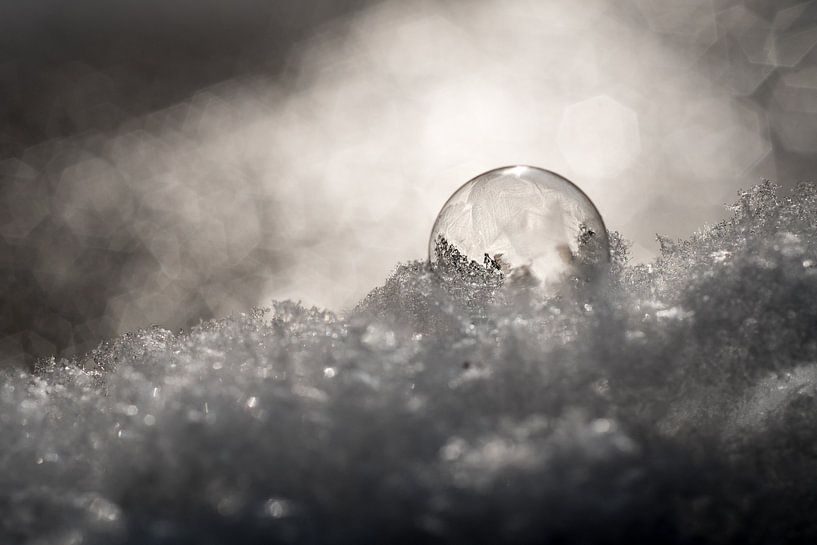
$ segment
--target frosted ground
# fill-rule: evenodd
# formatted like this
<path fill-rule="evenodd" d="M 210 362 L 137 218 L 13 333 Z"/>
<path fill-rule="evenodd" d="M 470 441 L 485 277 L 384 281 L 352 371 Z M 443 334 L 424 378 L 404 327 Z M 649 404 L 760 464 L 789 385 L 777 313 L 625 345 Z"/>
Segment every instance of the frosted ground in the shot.
<path fill-rule="evenodd" d="M 807 184 L 786 196 L 767 182 L 740 196 L 731 219 L 679 241 L 661 239 L 662 255 L 651 265 L 628 266 L 623 238 L 613 233 L 614 259 L 609 280 L 576 285 L 558 300 L 542 301 L 523 285 L 498 287 L 495 276 L 465 265 L 444 284 L 420 262 L 400 265 L 389 279 L 344 316 L 285 302 L 176 333 L 156 327 L 121 336 L 76 361 L 43 362 L 35 374 L 7 370 L 0 387 L 0 543 L 72 544 L 247 543 L 777 543 L 817 540 L 817 207 L 817 189 Z"/>

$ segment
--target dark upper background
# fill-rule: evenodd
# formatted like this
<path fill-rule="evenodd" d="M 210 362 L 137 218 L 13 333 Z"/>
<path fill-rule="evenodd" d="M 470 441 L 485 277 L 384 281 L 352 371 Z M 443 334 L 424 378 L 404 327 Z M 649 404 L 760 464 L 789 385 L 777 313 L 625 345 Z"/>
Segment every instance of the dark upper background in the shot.
<path fill-rule="evenodd" d="M 90 130 L 109 130 L 130 117 L 157 110 L 184 99 L 197 90 L 221 81 L 252 73 L 275 73 L 281 70 L 292 47 L 323 23 L 373 2 L 369 0 L 316 0 L 294 1 L 243 0 L 79 0 L 68 3 L 57 0 L 34 0 L 26 2 L 3 1 L 0 9 L 0 153 L 2 157 L 17 156 L 28 147 L 48 139 L 59 138 Z"/>
<path fill-rule="evenodd" d="M 368 0 L 309 0 L 289 1 L 237 0 L 79 0 L 35 0 L 24 2 L 3 1 L 0 5 L 0 159 L 23 158 L 32 147 L 81 134 L 112 131 L 126 121 L 180 102 L 200 89 L 225 80 L 256 74 L 277 74 L 285 68 L 289 52 L 320 25 L 372 2 Z M 70 164 L 74 156 L 66 157 L 59 145 L 44 145 L 44 156 L 27 161 L 43 168 L 35 177 L 14 180 L 17 163 L 6 164 L 0 195 L 0 224 L 7 227 L 0 237 L 0 359 L 19 362 L 67 349 L 69 354 L 91 348 L 96 342 L 119 331 L 118 325 L 106 319 L 110 298 L 120 294 L 129 263 L 143 263 L 146 276 L 154 273 L 158 266 L 135 236 L 129 236 L 116 250 L 72 233 L 48 202 L 57 191 L 55 175 L 48 172 L 48 163 Z M 174 304 L 188 307 L 169 322 L 177 327 L 213 317 L 213 310 L 197 296 L 197 284 L 225 285 L 236 275 L 242 275 L 242 292 L 237 296 L 250 308 L 259 287 L 252 279 L 256 265 L 260 274 L 275 264 L 273 257 L 260 251 L 252 265 L 235 264 L 195 276 L 194 285 L 177 291 Z M 100 220 L 98 238 L 113 237 L 109 230 L 123 227 L 112 211 Z M 8 228 L 22 215 L 31 214 L 38 202 L 43 208 L 23 230 Z M 50 271 L 55 247 L 71 255 Z"/>
<path fill-rule="evenodd" d="M 421 68 L 437 59 L 414 59 L 396 34 L 397 60 L 373 60 L 373 70 L 354 61 L 358 47 L 372 47 L 374 56 L 391 51 L 390 37 L 368 38 L 381 26 L 417 16 L 433 38 L 440 18 L 462 33 L 452 47 L 471 47 L 487 40 L 475 32 L 492 26 L 478 17 L 470 20 L 468 2 L 443 2 L 368 14 L 374 0 L 74 0 L 3 1 L 0 5 L 0 305 L 0 359 L 6 364 L 31 364 L 35 357 L 82 352 L 108 336 L 155 323 L 177 328 L 264 302 L 268 295 L 288 295 L 325 303 L 322 293 L 333 291 L 332 274 L 311 278 L 317 263 L 332 268 L 321 233 L 338 232 L 357 243 L 357 254 L 336 278 L 362 278 L 343 300 L 347 305 L 395 262 L 387 240 L 370 240 L 347 222 L 340 228 L 309 217 L 310 204 L 297 203 L 305 224 L 321 225 L 313 231 L 285 220 L 302 181 L 284 179 L 284 158 L 265 165 L 266 154 L 238 151 L 229 167 L 212 158 L 212 149 L 241 148 L 242 141 L 215 142 L 224 116 L 225 134 L 233 134 L 280 111 L 257 140 L 287 122 L 286 142 L 300 137 L 297 127 L 318 127 L 303 137 L 333 156 L 324 173 L 346 168 L 347 160 L 367 167 L 364 149 L 337 160 L 331 145 L 345 138 L 347 126 L 334 135 L 325 102 L 347 103 L 343 91 L 361 72 L 394 97 L 427 86 Z M 817 86 L 817 58 L 810 44 L 817 14 L 814 4 L 771 0 L 697 2 L 718 31 L 683 22 L 700 11 L 679 13 L 670 1 L 638 0 L 605 4 L 607 16 L 635 37 L 646 37 L 659 54 L 692 60 L 695 75 L 712 84 L 711 97 L 727 94 L 749 115 L 747 125 L 735 114 L 736 139 L 759 118 L 760 142 L 745 171 L 733 174 L 749 183 L 768 175 L 786 186 L 810 177 L 817 163 L 817 101 L 813 95 Z M 671 192 L 661 192 L 623 224 L 646 233 L 627 233 L 643 246 L 662 225 L 657 217 L 676 214 L 690 219 L 665 226 L 668 233 L 680 235 L 704 220 L 716 220 L 719 202 L 676 208 Z M 647 129 L 650 113 L 644 84 L 636 97 L 603 80 L 595 89 L 630 104 L 641 120 L 640 150 L 651 147 Z M 374 101 L 361 105 L 350 141 L 388 119 Z M 434 176 L 448 168 L 407 162 L 398 168 L 408 176 Z M 719 91 L 719 76 L 730 70 L 753 83 Z M 469 50 L 454 59 L 477 62 L 465 72 L 480 74 L 480 57 Z M 464 158 L 457 180 L 483 163 Z M 260 98 L 258 109 L 244 107 L 273 86 L 276 99 Z M 362 230 L 387 220 L 373 212 Z M 230 114 L 208 113 L 221 100 Z M 299 292 L 298 275 L 316 292 Z M 482 7 L 473 9 L 484 17 L 503 17 Z M 572 140 L 560 132 L 559 144 L 572 150 Z M 432 209 L 449 187 L 429 198 Z M 499 106 L 477 100 L 479 112 Z M 413 104 L 427 95 L 419 91 L 410 97 Z M 352 207 L 345 215 L 360 218 L 361 211 Z M 373 268 L 359 265 L 368 259 L 379 263 Z M 284 287 L 270 290 L 270 277 Z M 325 199 L 345 199 L 342 191 Z M 394 133 L 407 124 L 398 118 Z M 397 145 L 395 157 L 407 151 Z M 782 32 L 788 41 L 774 40 Z"/>

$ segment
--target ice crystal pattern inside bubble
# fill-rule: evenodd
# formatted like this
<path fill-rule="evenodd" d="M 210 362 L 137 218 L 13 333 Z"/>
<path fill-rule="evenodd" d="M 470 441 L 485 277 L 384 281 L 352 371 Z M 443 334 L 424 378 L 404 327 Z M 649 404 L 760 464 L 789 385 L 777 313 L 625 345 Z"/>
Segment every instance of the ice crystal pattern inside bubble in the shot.
<path fill-rule="evenodd" d="M 545 294 L 557 294 L 567 279 L 599 271 L 609 264 L 609 243 L 603 220 L 591 200 L 576 185 L 556 174 L 536 167 L 516 166 L 496 169 L 480 175 L 460 187 L 446 202 L 435 221 L 429 243 L 429 261 L 438 272 L 450 261 L 450 253 L 456 252 L 458 258 L 504 278 L 519 279 L 538 285 Z"/>

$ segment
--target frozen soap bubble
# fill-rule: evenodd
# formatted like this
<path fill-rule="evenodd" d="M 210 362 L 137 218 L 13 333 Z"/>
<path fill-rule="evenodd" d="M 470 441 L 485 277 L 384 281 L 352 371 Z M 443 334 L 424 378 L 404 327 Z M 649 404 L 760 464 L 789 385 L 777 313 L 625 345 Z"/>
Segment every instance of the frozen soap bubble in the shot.
<path fill-rule="evenodd" d="M 479 175 L 463 185 L 445 203 L 434 224 L 429 243 L 429 260 L 433 268 L 438 271 L 454 262 L 472 261 L 470 268 L 484 267 L 511 281 L 523 279 L 540 287 L 547 296 L 557 294 L 568 278 L 587 278 L 609 266 L 609 242 L 604 222 L 592 201 L 575 184 L 552 172 L 531 166 L 512 166 L 495 169 Z"/>

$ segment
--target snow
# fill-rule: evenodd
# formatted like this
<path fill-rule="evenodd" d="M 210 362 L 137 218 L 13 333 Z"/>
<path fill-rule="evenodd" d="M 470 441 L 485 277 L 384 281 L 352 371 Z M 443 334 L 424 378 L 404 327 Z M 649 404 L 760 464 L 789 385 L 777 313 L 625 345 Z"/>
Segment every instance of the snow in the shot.
<path fill-rule="evenodd" d="M 556 300 L 544 300 L 523 283 L 499 282 L 496 273 L 455 263 L 442 279 L 421 261 L 400 265 L 389 279 L 344 316 L 290 302 L 212 322 L 178 334 L 155 326 L 113 339 L 76 361 L 44 361 L 34 374 L 6 370 L 0 388 L 0 543 L 68 544 L 249 543 L 767 543 L 817 538 L 814 491 L 817 457 L 817 190 L 808 184 L 787 195 L 768 182 L 741 194 L 732 218 L 679 241 L 661 239 L 662 255 L 652 264 L 628 266 L 622 236 L 610 233 L 614 253 L 610 278 L 576 282 Z"/>

